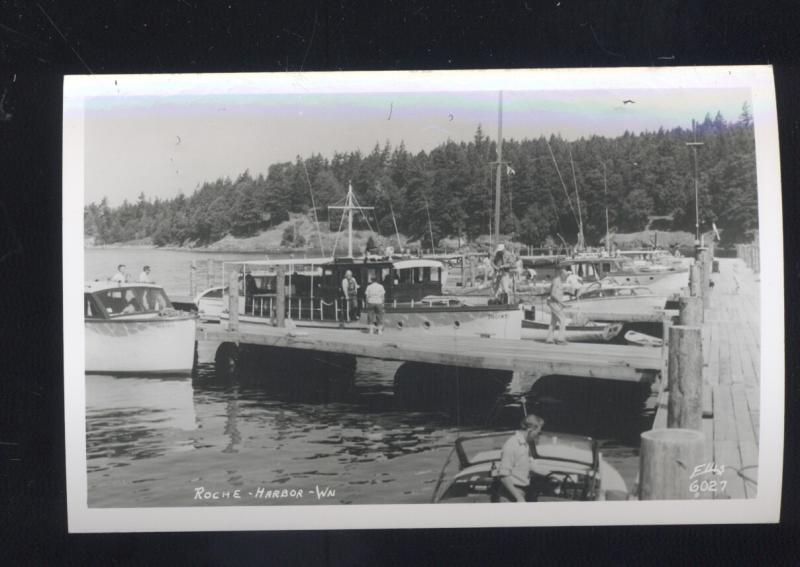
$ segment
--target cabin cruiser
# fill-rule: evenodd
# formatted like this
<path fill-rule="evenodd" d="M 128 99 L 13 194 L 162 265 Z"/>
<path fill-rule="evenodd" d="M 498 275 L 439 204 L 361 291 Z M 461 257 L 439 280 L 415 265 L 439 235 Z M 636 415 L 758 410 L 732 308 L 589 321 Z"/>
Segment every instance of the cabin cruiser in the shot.
<path fill-rule="evenodd" d="M 247 324 L 273 324 L 277 302 L 277 286 L 279 269 L 284 273 L 286 317 L 297 327 L 337 328 L 347 330 L 367 330 L 365 290 L 372 277 L 383 285 L 386 293 L 385 302 L 384 331 L 388 333 L 422 333 L 438 335 L 520 339 L 522 312 L 517 305 L 467 305 L 441 294 L 448 273 L 440 261 L 421 258 L 399 258 L 385 257 L 381 259 L 325 258 L 228 262 L 223 264 L 223 271 L 232 269 L 239 272 L 237 283 L 239 322 Z M 201 319 L 210 319 L 215 313 L 221 321 L 228 319 L 229 289 L 224 286 L 207 290 L 198 297 L 197 304 Z M 356 297 L 348 302 L 342 297 L 341 285 L 347 271 L 352 273 L 359 286 Z"/>
<path fill-rule="evenodd" d="M 196 316 L 173 310 L 169 297 L 159 285 L 144 283 L 127 283 L 112 281 L 94 281 L 84 285 L 84 304 L 86 351 L 85 371 L 89 373 L 132 374 L 154 373 L 165 374 L 190 374 L 193 367 L 194 355 Z"/>
<path fill-rule="evenodd" d="M 618 471 L 607 462 L 599 451 L 597 442 L 590 437 L 558 433 L 542 433 L 537 441 L 531 445 L 532 468 L 528 496 L 528 501 L 571 501 L 624 500 L 628 498 L 627 486 Z M 442 469 L 432 497 L 432 503 L 479 502 L 497 502 L 500 479 L 498 473 L 503 443 L 515 432 L 509 431 L 500 433 L 488 433 L 456 439 L 455 445 Z M 444 479 L 451 467 L 454 453 L 457 457 L 457 469 L 446 485 Z"/>

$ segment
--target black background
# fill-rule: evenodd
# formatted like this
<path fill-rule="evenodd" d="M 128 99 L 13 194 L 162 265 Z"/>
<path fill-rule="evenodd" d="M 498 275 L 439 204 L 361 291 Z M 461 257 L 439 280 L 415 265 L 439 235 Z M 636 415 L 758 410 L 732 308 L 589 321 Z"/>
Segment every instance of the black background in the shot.
<path fill-rule="evenodd" d="M 800 10 L 795 2 L 772 2 L 767 5 L 697 1 L 483 1 L 478 7 L 459 2 L 202 2 L 195 0 L 68 2 L 6 0 L 0 3 L 0 211 L 0 503 L 0 560 L 5 564 L 178 564 L 197 565 L 318 563 L 334 565 L 370 564 L 439 565 L 469 561 L 484 564 L 698 564 L 757 561 L 764 564 L 797 564 L 797 461 L 796 457 L 797 373 L 797 281 L 799 276 L 796 232 L 800 81 Z M 273 71 L 592 67 L 732 64 L 774 64 L 780 124 L 784 222 L 787 353 L 787 436 L 782 514 L 780 526 L 719 526 L 328 532 L 67 535 L 63 421 L 61 275 L 61 129 L 62 75 L 68 74 Z M 766 314 L 764 324 L 783 324 L 782 314 Z"/>

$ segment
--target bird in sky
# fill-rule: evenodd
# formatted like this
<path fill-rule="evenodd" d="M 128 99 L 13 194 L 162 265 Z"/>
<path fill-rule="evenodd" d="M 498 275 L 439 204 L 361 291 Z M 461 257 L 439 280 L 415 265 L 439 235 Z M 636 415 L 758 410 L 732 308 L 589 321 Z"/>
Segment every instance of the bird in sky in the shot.
<path fill-rule="evenodd" d="M 628 100 L 622 100 L 623 104 L 635 104 L 635 101 L 630 99 L 626 99 Z"/>

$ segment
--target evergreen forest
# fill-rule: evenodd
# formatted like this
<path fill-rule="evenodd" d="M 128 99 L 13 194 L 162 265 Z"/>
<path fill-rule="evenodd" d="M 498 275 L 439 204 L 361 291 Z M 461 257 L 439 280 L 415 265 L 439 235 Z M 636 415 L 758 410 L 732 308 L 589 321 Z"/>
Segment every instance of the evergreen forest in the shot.
<path fill-rule="evenodd" d="M 396 147 L 378 144 L 367 155 L 359 151 L 337 152 L 329 158 L 320 155 L 298 156 L 294 162 L 264 164 L 266 173 L 254 176 L 245 170 L 234 180 L 227 178 L 204 182 L 190 196 L 180 195 L 173 199 L 149 199 L 143 186 L 137 201 L 110 208 L 106 199 L 84 207 L 84 235 L 100 245 L 148 238 L 157 246 L 204 246 L 225 236 L 248 237 L 288 220 L 290 213 L 314 214 L 337 229 L 338 219 L 328 218 L 327 206 L 343 202 L 350 181 L 360 204 L 373 206 L 369 225 L 384 237 L 394 235 L 395 228 L 427 249 L 444 237 L 461 237 L 469 241 L 491 231 L 497 170 L 496 143 L 479 126 L 469 142 L 446 141 L 428 152 L 409 153 L 402 142 Z M 502 187 L 501 232 L 522 243 L 538 246 L 559 236 L 574 244 L 581 219 L 587 245 L 598 244 L 606 231 L 606 208 L 611 232 L 633 232 L 645 229 L 651 216 L 669 217 L 669 229 L 695 232 L 695 163 L 689 141 L 703 142 L 697 149 L 697 174 L 701 231 L 708 231 L 715 222 L 725 245 L 749 241 L 758 227 L 754 130 L 748 103 L 734 122 L 710 113 L 695 127 L 625 134 L 614 138 L 593 136 L 568 142 L 557 135 L 532 139 L 504 139 L 502 151 L 501 182 Z"/>

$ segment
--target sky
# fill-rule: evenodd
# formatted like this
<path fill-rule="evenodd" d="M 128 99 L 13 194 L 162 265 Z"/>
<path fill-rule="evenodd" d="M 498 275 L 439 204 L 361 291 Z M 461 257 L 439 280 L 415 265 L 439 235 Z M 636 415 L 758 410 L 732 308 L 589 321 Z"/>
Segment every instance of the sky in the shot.
<path fill-rule="evenodd" d="M 409 151 L 430 150 L 448 140 L 471 141 L 479 124 L 487 136 L 497 140 L 498 91 L 462 91 L 458 92 L 286 93 L 248 94 L 226 93 L 88 97 L 85 104 L 84 125 L 85 205 L 106 198 L 112 207 L 136 199 L 142 190 L 148 198 L 174 199 L 181 192 L 188 196 L 205 181 L 236 176 L 248 169 L 254 176 L 267 171 L 270 164 L 318 153 L 330 158 L 334 152 L 371 151 L 375 144 L 397 146 L 402 140 Z M 728 121 L 738 120 L 744 101 L 751 101 L 748 88 L 661 88 L 543 91 L 503 91 L 503 138 L 509 140 L 559 134 L 568 140 L 595 135 L 614 137 L 628 130 L 634 133 L 679 127 L 691 128 L 691 121 L 720 111 Z"/>

